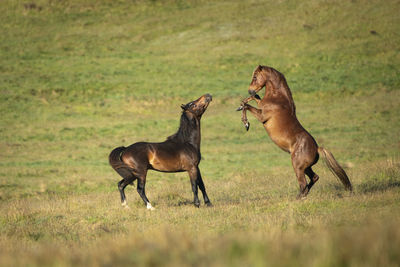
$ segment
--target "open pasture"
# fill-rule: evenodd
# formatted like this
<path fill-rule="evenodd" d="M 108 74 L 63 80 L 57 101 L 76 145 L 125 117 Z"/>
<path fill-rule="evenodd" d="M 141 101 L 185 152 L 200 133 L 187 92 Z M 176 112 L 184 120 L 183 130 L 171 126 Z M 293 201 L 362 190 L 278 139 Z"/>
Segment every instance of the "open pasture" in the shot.
<path fill-rule="evenodd" d="M 303 1 L 172 1 L 66 1 L 0 1 L 0 266 L 115 266 L 119 265 L 158 266 L 301 266 L 398 266 L 400 262 L 400 79 L 400 21 L 398 1 Z M 314 168 L 321 178 L 304 201 L 297 201 L 298 185 L 288 155 L 273 144 L 260 124 L 250 115 L 251 129 L 246 132 L 235 109 L 246 95 L 252 72 L 258 64 L 273 66 L 285 75 L 295 100 L 299 120 L 321 145 L 329 149 L 346 170 L 354 187 L 354 194 L 348 194 L 321 161 Z M 135 187 L 125 189 L 130 210 L 121 208 L 117 182 L 121 179 L 108 164 L 108 155 L 113 148 L 139 141 L 162 141 L 177 130 L 182 105 L 206 93 L 213 94 L 213 99 L 202 119 L 201 171 L 213 208 L 206 208 L 202 200 L 200 209 L 194 208 L 190 182 L 186 173 L 168 174 L 149 171 L 145 191 L 156 210 L 147 211 Z"/>

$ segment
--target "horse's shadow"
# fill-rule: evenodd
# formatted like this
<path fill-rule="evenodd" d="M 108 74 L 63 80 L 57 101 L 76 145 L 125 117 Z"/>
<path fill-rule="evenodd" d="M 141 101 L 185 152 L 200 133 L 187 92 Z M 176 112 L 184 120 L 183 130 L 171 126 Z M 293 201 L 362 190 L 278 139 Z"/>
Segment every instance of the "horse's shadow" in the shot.
<path fill-rule="evenodd" d="M 368 176 L 358 187 L 358 191 L 364 193 L 368 193 L 383 192 L 391 189 L 400 188 L 400 164 L 390 164 L 390 165 L 380 169 L 379 171 Z"/>
<path fill-rule="evenodd" d="M 173 203 L 169 206 L 181 206 L 194 205 L 194 201 L 192 200 L 185 199 L 183 200 L 177 201 L 179 202 L 175 204 Z"/>
<path fill-rule="evenodd" d="M 188 199 L 184 197 L 177 193 L 168 193 L 162 197 L 169 207 L 175 207 L 184 206 L 193 205 L 194 203 L 193 199 Z"/>
<path fill-rule="evenodd" d="M 378 183 L 379 182 L 372 182 L 368 181 L 361 184 L 357 186 L 357 191 L 361 193 L 370 193 L 383 192 L 387 191 L 391 189 L 398 188 L 400 187 L 400 178 L 397 179 L 399 180 L 391 180 Z"/>
<path fill-rule="evenodd" d="M 381 171 L 368 176 L 359 184 L 354 184 L 354 191 L 359 194 L 368 194 L 372 193 L 385 192 L 393 189 L 400 188 L 400 169 L 394 168 L 388 168 Z M 339 193 L 343 188 L 339 185 L 331 185 L 331 186 L 335 192 Z"/>
<path fill-rule="evenodd" d="M 393 180 L 381 182 L 370 181 L 366 181 L 360 184 L 353 184 L 354 188 L 354 193 L 359 194 L 368 194 L 381 192 L 385 192 L 392 189 L 396 188 L 400 188 L 400 179 L 398 180 Z M 340 185 L 333 185 L 333 184 L 328 186 L 329 190 L 329 191 L 333 191 L 338 197 L 343 196 L 343 187 Z"/>

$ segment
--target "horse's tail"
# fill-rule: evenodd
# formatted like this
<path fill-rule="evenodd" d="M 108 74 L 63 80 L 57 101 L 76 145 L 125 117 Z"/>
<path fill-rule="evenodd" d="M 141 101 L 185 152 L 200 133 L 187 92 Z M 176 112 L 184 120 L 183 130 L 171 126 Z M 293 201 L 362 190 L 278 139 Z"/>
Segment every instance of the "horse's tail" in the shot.
<path fill-rule="evenodd" d="M 116 148 L 110 153 L 109 158 L 109 162 L 113 169 L 122 177 L 126 180 L 134 181 L 134 170 L 123 162 L 121 158 L 123 153 L 126 149 L 126 148 L 122 146 Z"/>
<path fill-rule="evenodd" d="M 334 175 L 342 182 L 345 187 L 346 190 L 352 191 L 352 186 L 350 181 L 346 173 L 343 169 L 335 159 L 332 153 L 322 147 L 318 147 L 318 153 L 323 156 L 324 159 L 327 166 Z"/>
<path fill-rule="evenodd" d="M 122 160 L 121 157 L 126 148 L 123 146 L 119 147 L 118 147 L 113 150 L 112 151 L 109 156 L 109 163 L 112 167 L 112 168 L 116 170 L 121 168 L 128 167 Z"/>

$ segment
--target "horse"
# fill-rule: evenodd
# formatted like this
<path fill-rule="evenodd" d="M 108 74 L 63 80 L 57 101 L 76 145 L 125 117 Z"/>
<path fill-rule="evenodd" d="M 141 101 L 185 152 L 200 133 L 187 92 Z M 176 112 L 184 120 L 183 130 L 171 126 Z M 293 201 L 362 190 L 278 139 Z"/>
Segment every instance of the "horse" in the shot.
<path fill-rule="evenodd" d="M 161 172 L 188 172 L 194 196 L 194 205 L 199 208 L 200 204 L 198 196 L 198 189 L 199 187 L 203 195 L 204 201 L 207 206 L 212 206 L 206 192 L 205 186 L 198 166 L 201 160 L 200 147 L 201 140 L 200 121 L 203 114 L 212 100 L 211 94 L 206 94 L 195 100 L 181 105 L 182 111 L 179 128 L 177 132 L 167 138 L 164 142 L 155 143 L 143 142 L 138 142 L 126 147 L 123 146 L 115 148 L 109 155 L 109 162 L 112 167 L 123 179 L 117 183 L 121 198 L 121 203 L 123 207 L 128 207 L 124 190 L 127 185 L 137 180 L 137 191 L 146 206 L 148 210 L 154 210 L 145 193 L 146 176 L 148 170 L 153 170 Z"/>
<path fill-rule="evenodd" d="M 314 184 L 318 181 L 319 177 L 312 169 L 312 166 L 318 162 L 320 154 L 324 157 L 326 164 L 331 171 L 343 184 L 346 190 L 352 191 L 352 185 L 346 173 L 329 151 L 323 147 L 319 147 L 312 135 L 303 128 L 296 116 L 296 108 L 292 96 L 291 91 L 283 74 L 271 67 L 259 65 L 253 72 L 252 79 L 248 89 L 250 96 L 243 100 L 237 111 L 242 111 L 242 122 L 248 132 L 250 125 L 247 118 L 247 111 L 250 111 L 263 126 L 274 143 L 283 150 L 290 153 L 293 168 L 299 184 L 300 190 L 297 198 L 305 198 Z M 265 86 L 265 96 L 261 99 L 257 93 Z M 258 108 L 255 108 L 247 103 L 252 100 L 256 101 Z M 307 185 L 305 174 L 309 177 L 310 181 Z"/>

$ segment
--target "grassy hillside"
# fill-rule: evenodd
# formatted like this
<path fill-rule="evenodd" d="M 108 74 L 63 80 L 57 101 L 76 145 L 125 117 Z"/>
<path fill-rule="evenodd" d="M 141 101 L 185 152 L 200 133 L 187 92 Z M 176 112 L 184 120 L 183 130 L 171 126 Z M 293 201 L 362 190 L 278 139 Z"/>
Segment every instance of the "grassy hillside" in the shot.
<path fill-rule="evenodd" d="M 400 75 L 400 3 L 396 1 L 304 1 L 173 1 L 55 1 L 49 0 L 19 1 L 0 1 L 0 265 L 133 265 L 295 266 L 308 264 L 316 266 L 396 266 L 400 264 L 400 232 L 397 226 L 400 218 Z M 321 178 L 305 201 L 295 201 L 298 187 L 288 155 L 273 144 L 262 127 L 250 115 L 251 129 L 247 134 L 235 109 L 246 94 L 252 71 L 259 64 L 272 66 L 285 74 L 297 106 L 298 118 L 320 144 L 330 149 L 347 171 L 355 189 L 354 195 L 348 195 L 321 162 L 314 168 Z M 149 172 L 145 191 L 157 210 L 147 212 L 133 186 L 126 189 L 130 210 L 121 209 L 116 184 L 120 178 L 108 165 L 108 154 L 114 147 L 140 141 L 162 141 L 177 130 L 181 105 L 205 93 L 211 93 L 214 98 L 202 121 L 202 162 L 200 166 L 213 207 L 196 209 L 191 205 L 192 195 L 187 174 L 166 174 Z"/>

